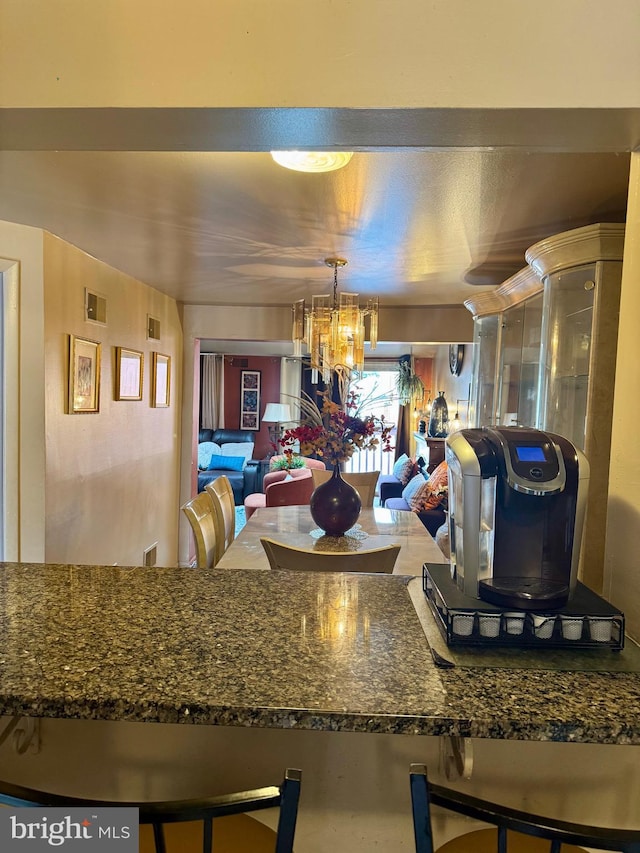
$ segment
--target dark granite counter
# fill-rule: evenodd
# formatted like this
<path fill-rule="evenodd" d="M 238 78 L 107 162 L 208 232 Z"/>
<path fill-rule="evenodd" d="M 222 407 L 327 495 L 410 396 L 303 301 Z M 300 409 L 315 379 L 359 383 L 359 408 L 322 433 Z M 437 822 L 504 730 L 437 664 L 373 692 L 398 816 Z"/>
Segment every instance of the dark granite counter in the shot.
<path fill-rule="evenodd" d="M 640 744 L 640 675 L 634 673 L 568 672 L 508 669 L 437 669 L 407 588 L 421 580 L 397 576 L 347 575 L 180 569 L 154 569 L 0 563 L 0 713 L 47 717 L 437 735 L 448 734 L 490 738 Z"/>

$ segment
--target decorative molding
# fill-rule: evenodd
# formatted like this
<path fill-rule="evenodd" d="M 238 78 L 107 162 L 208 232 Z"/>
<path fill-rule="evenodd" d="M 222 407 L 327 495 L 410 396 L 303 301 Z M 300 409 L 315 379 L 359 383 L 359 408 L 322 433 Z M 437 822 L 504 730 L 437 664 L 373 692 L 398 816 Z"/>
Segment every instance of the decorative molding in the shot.
<path fill-rule="evenodd" d="M 541 279 L 531 267 L 527 266 L 516 273 L 499 286 L 491 291 L 482 291 L 471 299 L 465 300 L 464 306 L 476 317 L 499 313 L 543 291 L 543 284 Z"/>
<path fill-rule="evenodd" d="M 559 270 L 599 261 L 621 261 L 623 256 L 625 223 L 596 223 L 552 236 L 533 245 L 525 253 L 526 262 L 543 278 Z"/>
<path fill-rule="evenodd" d="M 541 292 L 544 277 L 560 270 L 600 261 L 621 261 L 623 256 L 625 223 L 597 223 L 551 236 L 531 246 L 524 254 L 528 265 L 493 290 L 481 292 L 463 303 L 475 318 L 501 312 Z"/>

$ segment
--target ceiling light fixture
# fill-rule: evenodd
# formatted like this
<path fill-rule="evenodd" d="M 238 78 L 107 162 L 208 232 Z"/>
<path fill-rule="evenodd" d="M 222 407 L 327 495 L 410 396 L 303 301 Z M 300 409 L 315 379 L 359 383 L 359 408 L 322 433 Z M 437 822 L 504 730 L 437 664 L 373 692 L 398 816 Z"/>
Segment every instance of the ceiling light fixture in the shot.
<path fill-rule="evenodd" d="M 375 349 L 378 337 L 378 297 L 370 298 L 365 307 L 361 308 L 358 301 L 359 294 L 342 292 L 338 301 L 337 286 L 337 269 L 348 264 L 345 259 L 337 257 L 325 258 L 325 264 L 334 268 L 333 294 L 313 295 L 310 311 L 305 310 L 305 299 L 297 300 L 293 306 L 293 330 L 294 356 L 300 357 L 302 353 L 302 344 L 306 343 L 311 357 L 312 381 L 316 385 L 320 373 L 325 384 L 330 381 L 332 372 L 355 369 L 361 372 L 364 368 L 365 318 L 369 316 L 369 338 L 371 349 Z"/>
<path fill-rule="evenodd" d="M 334 171 L 347 165 L 353 155 L 353 152 L 335 152 L 331 151 L 321 152 L 291 151 L 272 151 L 271 155 L 275 162 L 284 167 L 292 170 L 313 173 Z"/>

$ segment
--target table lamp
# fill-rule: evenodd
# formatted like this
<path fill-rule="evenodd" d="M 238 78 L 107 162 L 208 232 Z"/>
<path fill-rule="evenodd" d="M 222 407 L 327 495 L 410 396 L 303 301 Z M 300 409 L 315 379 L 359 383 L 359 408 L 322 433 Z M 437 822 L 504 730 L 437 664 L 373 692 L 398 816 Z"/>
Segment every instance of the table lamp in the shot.
<path fill-rule="evenodd" d="M 289 404 L 269 403 L 266 406 L 262 421 L 269 424 L 269 435 L 271 443 L 276 446 L 281 433 L 281 424 L 292 420 L 290 408 Z"/>

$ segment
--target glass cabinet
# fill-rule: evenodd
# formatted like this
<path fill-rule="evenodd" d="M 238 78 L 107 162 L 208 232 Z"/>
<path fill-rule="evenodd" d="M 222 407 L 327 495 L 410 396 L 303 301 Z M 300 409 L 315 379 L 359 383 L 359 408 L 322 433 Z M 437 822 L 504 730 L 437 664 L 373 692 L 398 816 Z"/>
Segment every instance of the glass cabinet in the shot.
<path fill-rule="evenodd" d="M 533 426 L 566 437 L 586 455 L 590 468 L 587 513 L 581 555 L 581 579 L 596 592 L 602 591 L 606 513 L 609 462 L 624 231 L 624 224 L 600 223 L 553 236 L 532 246 L 525 255 L 528 266 L 495 290 L 464 303 L 474 314 L 474 355 L 471 410 L 474 426 L 507 425 Z"/>
<path fill-rule="evenodd" d="M 497 354 L 498 350 L 498 336 L 500 321 L 499 315 L 491 315 L 483 317 L 476 318 L 474 322 L 474 368 L 472 372 L 472 376 L 469 409 L 469 424 L 473 426 L 485 426 L 494 422 Z"/>
<path fill-rule="evenodd" d="M 581 449 L 585 449 L 590 356 L 594 316 L 595 270 L 593 264 L 557 273 L 547 278 L 545 314 L 544 344 L 541 367 L 538 422 L 545 425 L 546 429 L 564 436 Z"/>

